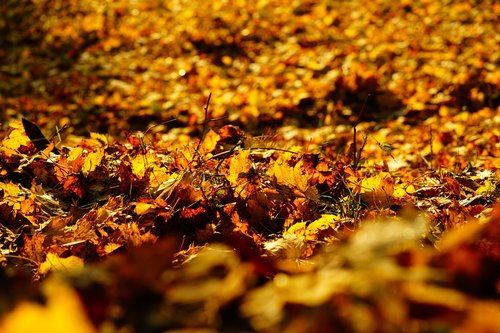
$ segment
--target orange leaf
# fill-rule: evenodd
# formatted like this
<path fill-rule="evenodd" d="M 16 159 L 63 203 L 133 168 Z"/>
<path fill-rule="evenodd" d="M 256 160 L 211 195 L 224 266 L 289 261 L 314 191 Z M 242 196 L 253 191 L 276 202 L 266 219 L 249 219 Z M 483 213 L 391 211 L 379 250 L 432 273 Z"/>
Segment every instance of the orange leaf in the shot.
<path fill-rule="evenodd" d="M 217 133 L 212 130 L 210 130 L 205 136 L 202 143 L 200 147 L 199 153 L 203 156 L 211 152 L 216 148 L 217 144 L 221 137 Z"/>

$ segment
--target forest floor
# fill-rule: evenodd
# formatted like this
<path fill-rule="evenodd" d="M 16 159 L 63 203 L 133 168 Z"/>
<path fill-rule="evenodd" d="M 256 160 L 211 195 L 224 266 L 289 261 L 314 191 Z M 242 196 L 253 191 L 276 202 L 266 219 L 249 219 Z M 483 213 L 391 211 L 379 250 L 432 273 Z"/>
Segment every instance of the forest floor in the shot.
<path fill-rule="evenodd" d="M 498 29 L 499 4 L 493 1 L 342 1 L 187 1 L 149 1 L 5 0 L 0 5 L 0 332 L 35 332 L 141 332 L 500 332 L 500 90 L 500 35 Z"/>

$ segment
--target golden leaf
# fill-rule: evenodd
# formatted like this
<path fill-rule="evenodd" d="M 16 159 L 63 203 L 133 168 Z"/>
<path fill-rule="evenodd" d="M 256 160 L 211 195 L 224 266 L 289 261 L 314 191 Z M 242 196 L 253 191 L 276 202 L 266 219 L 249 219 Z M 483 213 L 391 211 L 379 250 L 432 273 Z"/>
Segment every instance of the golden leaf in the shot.
<path fill-rule="evenodd" d="M 143 202 L 137 202 L 133 204 L 135 205 L 134 212 L 138 215 L 142 215 L 146 213 L 154 210 L 156 206 L 154 204 Z"/>
<path fill-rule="evenodd" d="M 305 222 L 298 222 L 289 227 L 284 233 L 284 235 L 291 234 L 293 234 L 299 236 L 305 237 L 306 233 L 307 223 Z"/>
<path fill-rule="evenodd" d="M 164 167 L 154 164 L 152 167 L 149 179 L 151 188 L 157 188 L 162 184 L 170 179 L 170 175 L 167 173 L 167 169 Z"/>
<path fill-rule="evenodd" d="M 3 147 L 13 150 L 17 150 L 19 147 L 27 145 L 30 143 L 30 139 L 26 134 L 22 125 L 21 121 L 10 122 L 9 127 L 13 129 L 10 133 L 8 137 L 2 140 Z"/>
<path fill-rule="evenodd" d="M 309 188 L 308 179 L 306 175 L 302 160 L 298 161 L 293 167 L 289 165 L 288 161 L 280 159 L 278 159 L 271 169 L 268 170 L 268 175 L 275 176 L 278 183 L 294 188 L 298 190 L 304 194 Z"/>
<path fill-rule="evenodd" d="M 143 155 L 144 154 L 140 154 L 133 158 L 131 162 L 133 175 L 134 174 L 138 179 L 142 179 L 145 175 L 147 170 L 155 165 L 157 161 L 157 157 L 153 154 L 149 154 Z"/>
<path fill-rule="evenodd" d="M 71 332 L 74 333 L 96 333 L 96 330 L 85 315 L 85 311 L 76 292 L 69 287 L 60 278 L 52 277 L 43 283 L 42 288 L 44 295 L 48 298 L 45 305 L 33 302 L 23 301 L 17 304 L 13 311 L 5 315 L 0 323 L 0 331 L 4 333 L 23 333 L 40 332 L 63 333 Z"/>
<path fill-rule="evenodd" d="M 320 218 L 310 223 L 308 226 L 306 222 L 301 222 L 293 224 L 289 229 L 284 232 L 284 235 L 291 234 L 302 237 L 310 241 L 317 240 L 320 233 L 329 229 L 335 230 L 338 222 L 340 220 L 340 216 L 333 214 L 322 214 Z"/>
<path fill-rule="evenodd" d="M 91 132 L 90 135 L 91 138 L 96 140 L 99 141 L 100 144 L 105 147 L 108 145 L 109 141 L 108 142 L 108 137 L 104 134 L 93 132 Z"/>
<path fill-rule="evenodd" d="M 84 165 L 83 163 L 82 171 L 85 176 L 89 176 L 88 175 L 90 172 L 95 171 L 96 167 L 101 163 L 102 159 L 104 156 L 104 149 L 100 148 L 97 149 L 97 150 L 88 154 L 85 158 Z"/>
<path fill-rule="evenodd" d="M 486 180 L 484 184 L 485 185 L 483 185 L 476 189 L 475 193 L 479 195 L 480 194 L 482 194 L 494 191 L 496 186 L 491 182 L 488 180 Z"/>
<path fill-rule="evenodd" d="M 364 200 L 371 203 L 374 202 L 382 202 L 387 201 L 389 197 L 393 195 L 394 189 L 394 181 L 388 173 L 382 172 L 375 176 L 371 177 L 364 178 L 361 182 L 361 187 L 360 192 Z"/>
<path fill-rule="evenodd" d="M 333 214 L 322 214 L 320 218 L 314 221 L 308 225 L 307 229 L 307 233 L 312 235 L 318 231 L 319 230 L 325 230 L 329 228 L 335 229 L 338 221 L 340 220 L 340 216 Z"/>
<path fill-rule="evenodd" d="M 211 152 L 216 148 L 217 144 L 220 139 L 220 135 L 215 132 L 211 129 L 205 136 L 202 143 L 200 147 L 199 153 L 203 156 Z"/>
<path fill-rule="evenodd" d="M 12 197 L 17 198 L 22 192 L 18 185 L 13 183 L 0 183 L 0 190 L 3 191 L 3 197 Z"/>
<path fill-rule="evenodd" d="M 123 237 L 128 244 L 134 246 L 140 246 L 146 243 L 153 243 L 157 240 L 157 236 L 154 235 L 149 232 L 142 233 L 137 223 L 130 223 L 126 224 L 123 224 L 118 227 Z"/>
<path fill-rule="evenodd" d="M 25 199 L 24 193 L 21 188 L 17 185 L 13 183 L 0 183 L 0 191 L 3 192 L 3 199 L 0 203 L 6 203 L 10 206 L 16 211 L 20 210 L 21 206 L 21 202 Z"/>
<path fill-rule="evenodd" d="M 249 158 L 250 150 L 241 150 L 236 154 L 232 157 L 230 161 L 229 174 L 227 178 L 230 182 L 232 186 L 237 186 L 238 182 L 239 175 L 243 173 L 247 173 L 251 166 L 251 162 Z"/>
<path fill-rule="evenodd" d="M 72 149 L 67 158 L 69 162 L 70 161 L 73 161 L 77 159 L 77 158 L 83 154 L 83 148 L 81 147 L 77 147 L 73 149 Z"/>
<path fill-rule="evenodd" d="M 52 253 L 48 253 L 45 261 L 40 265 L 39 272 L 42 274 L 46 274 L 50 271 L 69 272 L 75 271 L 81 269 L 84 264 L 82 259 L 78 257 L 74 256 L 70 256 L 66 258 L 62 258 L 57 255 Z"/>

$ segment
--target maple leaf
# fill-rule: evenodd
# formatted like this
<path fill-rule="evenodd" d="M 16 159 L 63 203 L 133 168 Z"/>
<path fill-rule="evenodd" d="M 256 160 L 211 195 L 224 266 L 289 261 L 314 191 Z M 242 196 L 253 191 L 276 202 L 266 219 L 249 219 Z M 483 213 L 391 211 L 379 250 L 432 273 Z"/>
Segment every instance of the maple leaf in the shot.
<path fill-rule="evenodd" d="M 303 193 L 307 191 L 309 187 L 308 180 L 307 176 L 305 174 L 305 170 L 303 166 L 303 161 L 299 160 L 292 168 L 287 160 L 280 159 L 273 164 L 273 165 L 267 172 L 270 176 L 274 176 L 279 184 L 282 184 L 296 189 Z"/>

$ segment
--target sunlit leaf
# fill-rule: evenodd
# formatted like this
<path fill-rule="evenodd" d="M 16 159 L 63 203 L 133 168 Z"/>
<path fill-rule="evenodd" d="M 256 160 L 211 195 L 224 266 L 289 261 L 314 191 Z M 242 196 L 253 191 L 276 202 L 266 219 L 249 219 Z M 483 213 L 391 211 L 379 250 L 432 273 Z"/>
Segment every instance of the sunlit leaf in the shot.
<path fill-rule="evenodd" d="M 42 274 L 46 274 L 50 271 L 63 272 L 67 273 L 69 272 L 73 272 L 82 268 L 84 264 L 82 259 L 78 257 L 74 256 L 70 256 L 65 258 L 62 258 L 55 254 L 48 252 L 45 262 L 40 265 L 39 272 Z"/>
<path fill-rule="evenodd" d="M 301 192 L 305 193 L 309 187 L 307 175 L 305 174 L 305 170 L 303 166 L 303 161 L 301 160 L 294 165 L 293 167 L 289 165 L 288 161 L 281 160 L 274 163 L 272 167 L 268 170 L 268 174 L 276 177 L 277 181 L 281 184 L 295 188 Z"/>
<path fill-rule="evenodd" d="M 8 127 L 13 128 L 8 137 L 2 139 L 2 146 L 12 150 L 16 150 L 20 147 L 28 144 L 31 142 L 29 137 L 26 134 L 23 127 L 21 121 L 11 122 Z"/>
<path fill-rule="evenodd" d="M 233 186 L 238 186 L 238 180 L 240 175 L 248 172 L 251 166 L 251 161 L 249 158 L 250 150 L 241 150 L 232 157 L 230 161 L 229 174 L 227 178 Z"/>
<path fill-rule="evenodd" d="M 200 154 L 203 156 L 213 151 L 216 147 L 217 143 L 220 139 L 220 135 L 215 132 L 211 129 L 205 136 L 200 147 Z"/>
<path fill-rule="evenodd" d="M 93 333 L 97 332 L 86 316 L 78 294 L 60 279 L 53 277 L 45 281 L 41 287 L 47 300 L 45 305 L 29 301 L 23 301 L 17 304 L 13 311 L 6 314 L 0 322 L 0 331 L 6 333 L 29 333 L 38 331 L 56 333 L 65 333 L 69 332 L 82 333 Z"/>
<path fill-rule="evenodd" d="M 100 148 L 95 151 L 88 154 L 85 158 L 84 165 L 83 163 L 82 171 L 85 176 L 88 176 L 89 173 L 95 171 L 96 169 L 100 164 L 104 156 L 104 149 Z"/>

